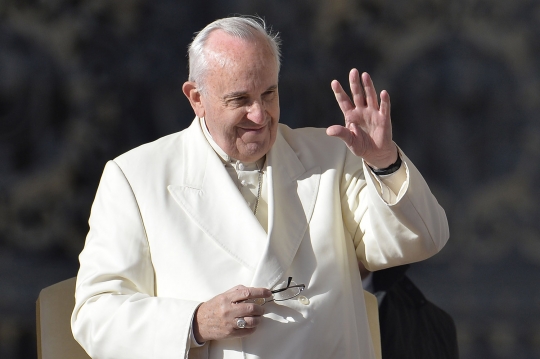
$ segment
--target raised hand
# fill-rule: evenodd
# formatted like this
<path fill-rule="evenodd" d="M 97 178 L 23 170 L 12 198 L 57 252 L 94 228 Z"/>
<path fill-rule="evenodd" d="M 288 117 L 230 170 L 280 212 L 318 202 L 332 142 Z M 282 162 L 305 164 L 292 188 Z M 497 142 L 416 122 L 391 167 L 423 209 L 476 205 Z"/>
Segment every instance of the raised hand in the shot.
<path fill-rule="evenodd" d="M 272 293 L 269 289 L 247 287 L 239 285 L 219 295 L 200 305 L 195 314 L 193 325 L 193 332 L 196 340 L 200 343 L 211 340 L 246 336 L 254 332 L 257 326 L 261 321 L 261 317 L 264 313 L 263 307 L 252 302 L 243 302 L 249 299 L 264 298 L 272 297 Z M 239 328 L 237 324 L 238 318 L 243 318 L 246 323 L 245 328 Z"/>
<path fill-rule="evenodd" d="M 390 113 L 390 96 L 384 89 L 380 95 L 381 101 L 380 106 L 377 98 L 377 94 L 370 76 L 366 73 L 362 74 L 361 79 L 357 69 L 351 69 L 349 79 L 352 96 L 352 101 L 337 80 L 332 81 L 331 86 L 339 106 L 345 116 L 345 126 L 334 125 L 329 127 L 326 131 L 328 135 L 341 138 L 354 154 L 361 157 L 373 168 L 386 168 L 396 161 L 398 156 L 397 149 L 392 140 L 392 133 Z"/>

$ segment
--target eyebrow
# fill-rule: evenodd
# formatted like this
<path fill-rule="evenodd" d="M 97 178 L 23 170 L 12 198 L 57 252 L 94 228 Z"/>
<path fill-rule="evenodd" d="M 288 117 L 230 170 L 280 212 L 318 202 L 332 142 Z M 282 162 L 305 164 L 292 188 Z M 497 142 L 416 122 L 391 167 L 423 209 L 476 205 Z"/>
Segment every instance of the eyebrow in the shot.
<path fill-rule="evenodd" d="M 239 97 L 246 95 L 248 93 L 245 91 L 235 91 L 237 92 L 232 92 L 227 94 L 223 96 L 223 99 L 227 99 Z M 272 85 L 263 92 L 273 91 L 277 89 L 278 87 L 278 85 Z"/>
<path fill-rule="evenodd" d="M 273 85 L 269 87 L 265 92 L 272 91 L 276 90 L 278 87 L 278 85 Z"/>

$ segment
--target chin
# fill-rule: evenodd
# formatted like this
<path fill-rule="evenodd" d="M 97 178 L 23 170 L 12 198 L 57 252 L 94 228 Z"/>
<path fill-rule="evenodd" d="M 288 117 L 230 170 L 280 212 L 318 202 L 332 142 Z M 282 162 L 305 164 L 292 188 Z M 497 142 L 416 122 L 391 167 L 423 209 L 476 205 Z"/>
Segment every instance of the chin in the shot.
<path fill-rule="evenodd" d="M 238 151 L 240 157 L 244 159 L 244 161 L 251 162 L 257 161 L 258 160 L 266 154 L 269 150 L 270 149 L 265 146 L 261 146 L 257 144 L 250 144 L 240 151 Z"/>

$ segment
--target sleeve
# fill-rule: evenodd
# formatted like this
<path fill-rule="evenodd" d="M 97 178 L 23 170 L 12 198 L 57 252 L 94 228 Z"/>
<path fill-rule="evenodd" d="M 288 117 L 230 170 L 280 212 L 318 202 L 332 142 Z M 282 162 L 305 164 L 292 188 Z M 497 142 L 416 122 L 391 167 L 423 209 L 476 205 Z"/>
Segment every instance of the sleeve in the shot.
<path fill-rule="evenodd" d="M 402 164 L 400 168 L 394 173 L 389 175 L 376 175 L 368 166 L 368 170 L 369 174 L 376 185 L 377 190 L 382 199 L 387 203 L 391 205 L 395 204 L 398 200 L 402 197 L 403 193 L 402 189 L 404 189 L 407 182 L 407 176 L 406 165 Z"/>
<path fill-rule="evenodd" d="M 363 161 L 348 151 L 342 178 L 341 191 L 342 212 L 345 226 L 353 240 L 358 260 L 362 262 L 367 269 L 371 271 L 423 260 L 433 255 L 442 249 L 449 237 L 448 223 L 444 210 L 438 203 L 420 173 L 400 149 L 406 177 L 398 192 L 385 196 L 385 191 L 393 191 L 374 175 Z"/>
<path fill-rule="evenodd" d="M 80 263 L 75 296 L 76 302 L 71 320 L 72 330 L 75 338 L 92 358 L 110 358 L 183 358 L 188 356 L 191 339 L 191 322 L 199 302 L 155 296 L 154 272 L 152 264 L 150 250 L 136 198 L 127 179 L 118 165 L 111 161 L 106 165 L 91 211 L 89 222 L 90 228 L 84 248 L 79 257 Z"/>

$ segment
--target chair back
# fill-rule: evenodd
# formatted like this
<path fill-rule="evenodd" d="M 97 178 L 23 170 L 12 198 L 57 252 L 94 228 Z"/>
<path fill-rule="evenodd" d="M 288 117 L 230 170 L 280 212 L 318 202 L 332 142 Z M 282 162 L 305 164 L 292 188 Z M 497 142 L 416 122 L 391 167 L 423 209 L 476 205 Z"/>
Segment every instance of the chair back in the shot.
<path fill-rule="evenodd" d="M 45 288 L 41 291 L 37 300 L 36 305 L 37 348 L 38 354 L 38 359 L 91 359 L 74 338 L 71 330 L 70 319 L 75 303 L 74 295 L 76 278 L 74 277 Z"/>
<path fill-rule="evenodd" d="M 372 294 L 364 290 L 364 297 L 366 305 L 366 309 L 368 318 L 368 322 L 373 344 L 376 358 L 379 359 L 382 359 L 381 341 L 379 321 L 378 304 L 377 298 Z"/>

